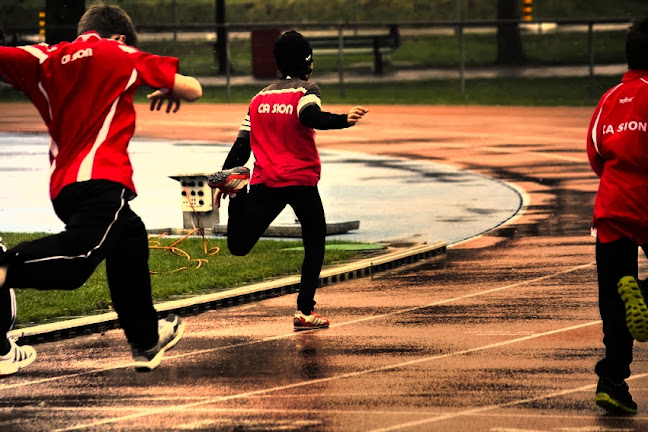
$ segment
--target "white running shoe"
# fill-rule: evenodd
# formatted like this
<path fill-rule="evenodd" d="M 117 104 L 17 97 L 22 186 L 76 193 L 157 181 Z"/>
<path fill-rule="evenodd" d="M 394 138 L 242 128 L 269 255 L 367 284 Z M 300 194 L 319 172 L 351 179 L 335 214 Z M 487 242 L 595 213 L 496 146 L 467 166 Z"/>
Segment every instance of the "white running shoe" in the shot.
<path fill-rule="evenodd" d="M 14 374 L 20 369 L 25 367 L 32 363 L 36 358 L 36 352 L 34 348 L 28 345 L 20 346 L 16 344 L 16 338 L 8 338 L 11 346 L 10 352 L 5 355 L 0 357 L 0 376 L 4 376 Z"/>
<path fill-rule="evenodd" d="M 297 311 L 294 315 L 294 329 L 298 331 L 301 330 L 305 330 L 327 328 L 329 327 L 329 320 L 316 313 L 315 311 L 312 311 L 310 315 L 304 315 L 301 311 Z"/>
<path fill-rule="evenodd" d="M 136 371 L 141 372 L 146 372 L 151 371 L 157 368 L 161 362 L 164 353 L 174 347 L 178 342 L 182 336 L 184 331 L 184 323 L 181 318 L 174 314 L 170 314 L 167 318 L 159 320 L 158 325 L 159 341 L 155 346 L 147 350 L 139 350 L 132 347 L 132 354 Z"/>
<path fill-rule="evenodd" d="M 250 170 L 246 167 L 236 167 L 231 169 L 219 171 L 210 175 L 208 178 L 208 185 L 212 188 L 216 189 L 217 188 L 226 193 L 233 194 L 245 187 L 249 183 L 250 177 Z"/>

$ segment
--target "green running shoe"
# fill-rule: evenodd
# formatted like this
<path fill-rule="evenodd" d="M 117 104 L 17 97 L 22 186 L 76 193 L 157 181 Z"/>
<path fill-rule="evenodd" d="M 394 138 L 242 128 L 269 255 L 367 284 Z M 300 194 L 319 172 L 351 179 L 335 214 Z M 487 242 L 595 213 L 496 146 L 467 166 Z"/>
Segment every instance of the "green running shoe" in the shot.
<path fill-rule="evenodd" d="M 619 280 L 617 287 L 625 306 L 626 312 L 626 323 L 629 331 L 633 338 L 639 342 L 644 342 L 648 341 L 648 307 L 644 299 L 640 288 L 636 280 L 633 276 L 625 276 Z"/>
<path fill-rule="evenodd" d="M 637 404 L 632 400 L 627 383 L 623 380 L 619 383 L 614 383 L 612 379 L 608 378 L 599 378 L 596 392 L 595 401 L 596 405 L 601 407 L 611 414 L 633 414 L 637 413 Z"/>

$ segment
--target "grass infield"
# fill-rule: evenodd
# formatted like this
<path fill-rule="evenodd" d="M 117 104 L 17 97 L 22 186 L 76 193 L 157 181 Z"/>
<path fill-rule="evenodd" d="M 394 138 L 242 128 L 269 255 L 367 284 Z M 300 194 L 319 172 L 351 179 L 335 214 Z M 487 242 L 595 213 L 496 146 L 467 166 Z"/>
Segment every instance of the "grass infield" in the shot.
<path fill-rule="evenodd" d="M 224 291 L 238 286 L 288 275 L 299 274 L 303 257 L 302 241 L 261 240 L 246 257 L 234 257 L 228 252 L 225 238 L 212 238 L 190 237 L 177 244 L 176 254 L 164 248 L 173 244 L 178 238 L 150 236 L 150 266 L 154 303 L 185 297 Z M 18 310 L 16 328 L 111 311 L 111 301 L 106 281 L 105 266 L 103 262 L 82 287 L 73 291 L 20 289 L 16 290 Z M 324 266 L 349 261 L 377 250 L 353 250 L 349 247 L 335 247 L 330 245 L 349 243 L 338 241 L 328 241 L 325 255 Z M 42 237 L 46 233 L 0 233 L 7 246 Z"/>
<path fill-rule="evenodd" d="M 377 105 L 463 105 L 522 106 L 590 106 L 594 108 L 598 100 L 606 90 L 619 83 L 622 78 L 618 76 L 598 76 L 592 80 L 588 77 L 546 78 L 499 78 L 469 79 L 465 81 L 465 95 L 461 90 L 461 84 L 458 79 L 414 81 L 410 82 L 346 83 L 344 89 L 344 96 L 340 95 L 338 84 L 320 84 L 323 104 L 361 104 L 366 106 Z M 197 103 L 247 103 L 262 88 L 258 85 L 232 86 L 230 96 L 224 87 L 204 87 L 203 96 Z M 0 102 L 28 102 L 25 96 L 9 87 L 0 87 Z M 136 96 L 136 102 L 146 102 L 145 96 L 151 89 L 140 88 Z M 313 81 L 317 83 L 317 76 L 313 76 Z"/>

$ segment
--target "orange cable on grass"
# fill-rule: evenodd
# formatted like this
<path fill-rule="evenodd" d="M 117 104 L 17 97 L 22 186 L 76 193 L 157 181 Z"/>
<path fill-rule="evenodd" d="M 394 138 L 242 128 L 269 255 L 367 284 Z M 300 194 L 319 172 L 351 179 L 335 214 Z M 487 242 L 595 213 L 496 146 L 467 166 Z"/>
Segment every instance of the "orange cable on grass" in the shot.
<path fill-rule="evenodd" d="M 209 260 L 202 258 L 192 259 L 190 255 L 185 251 L 176 246 L 195 233 L 200 232 L 203 242 L 203 252 L 209 256 L 214 256 L 220 252 L 220 248 L 217 246 L 207 249 L 207 241 L 204 234 L 204 230 L 200 226 L 200 218 L 192 202 L 188 199 L 190 205 L 198 223 L 198 227 L 195 227 L 185 235 L 168 246 L 162 246 L 160 242 L 156 241 L 152 241 L 149 235 L 149 249 L 162 249 L 165 251 L 169 251 L 174 254 L 180 256 L 185 256 L 189 262 L 196 261 L 197 265 L 195 269 L 201 268 L 203 264 L 207 264 Z M 169 273 L 173 273 L 190 268 L 185 266 L 171 271 Z M 150 270 L 150 274 L 159 274 L 159 271 Z M 186 196 L 189 196 L 189 192 L 186 186 L 185 187 Z M 169 233 L 164 232 L 159 238 L 166 236 Z"/>

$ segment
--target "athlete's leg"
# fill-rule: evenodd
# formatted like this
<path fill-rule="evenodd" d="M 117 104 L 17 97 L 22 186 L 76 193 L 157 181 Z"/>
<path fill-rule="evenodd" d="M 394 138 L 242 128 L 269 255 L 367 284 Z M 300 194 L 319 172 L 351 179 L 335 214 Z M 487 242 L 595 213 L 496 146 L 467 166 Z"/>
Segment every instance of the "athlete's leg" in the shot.
<path fill-rule="evenodd" d="M 263 185 L 252 185 L 247 192 L 243 190 L 237 193 L 236 197 L 230 200 L 228 211 L 228 227 L 227 234 L 228 248 L 233 255 L 240 256 L 246 255 L 253 247 L 269 226 L 286 206 L 286 200 L 284 196 L 283 188 L 269 188 Z"/>
<path fill-rule="evenodd" d="M 298 309 L 306 315 L 310 314 L 315 304 L 314 298 L 316 289 L 319 284 L 319 278 L 325 253 L 325 245 L 326 227 L 325 214 L 317 186 L 309 187 L 296 186 L 285 189 L 291 189 L 289 204 L 293 209 L 302 227 L 302 236 L 305 252 L 301 273 L 301 281 L 297 304 Z"/>
<path fill-rule="evenodd" d="M 148 263 L 149 253 L 148 236 L 143 222 L 126 203 L 121 210 L 114 226 L 112 234 L 115 238 L 111 248 L 106 257 L 106 273 L 113 306 L 118 316 L 119 322 L 131 346 L 142 349 L 148 349 L 154 346 L 158 341 L 158 317 L 152 301 L 151 282 Z"/>
<path fill-rule="evenodd" d="M 105 257 L 105 251 L 111 247 L 112 238 L 109 234 L 119 210 L 125 201 L 120 197 L 123 187 L 113 182 L 95 180 L 67 186 L 53 202 L 55 211 L 59 217 L 66 225 L 65 230 L 60 233 L 17 245 L 0 256 L 0 266 L 8 265 L 4 288 L 34 288 L 43 290 L 54 289 L 71 290 L 80 287 L 89 277 L 98 265 Z"/>
<path fill-rule="evenodd" d="M 631 240 L 627 238 L 608 243 L 596 243 L 596 256 L 599 291 L 599 307 L 603 325 L 605 356 L 596 366 L 596 373 L 601 377 L 608 377 L 617 380 L 621 380 L 630 377 L 630 365 L 633 359 L 633 346 L 634 340 L 627 328 L 625 306 L 617 290 L 617 285 L 620 279 L 625 276 L 632 276 L 637 277 L 638 269 L 637 256 L 639 247 Z"/>
<path fill-rule="evenodd" d="M 8 338 L 8 332 L 13 328 L 16 317 L 16 312 L 15 294 L 13 289 L 0 289 L 0 356 L 8 353 L 11 347 Z"/>
<path fill-rule="evenodd" d="M 113 198 L 116 183 L 101 181 L 90 181 L 72 185 L 65 188 L 53 203 L 56 213 L 67 226 L 64 232 L 21 244 L 0 255 L 0 267 L 6 268 L 6 278 L 0 289 L 0 355 L 8 344 L 13 345 L 13 361 L 0 359 L 0 374 L 16 373 L 17 369 L 30 363 L 35 357 L 35 351 L 30 347 L 18 347 L 8 339 L 7 333 L 12 327 L 15 319 L 16 309 L 13 288 L 60 289 L 73 289 L 82 285 L 92 273 L 98 264 L 103 260 L 105 252 L 110 246 L 110 229 L 119 207 L 119 200 Z"/>

